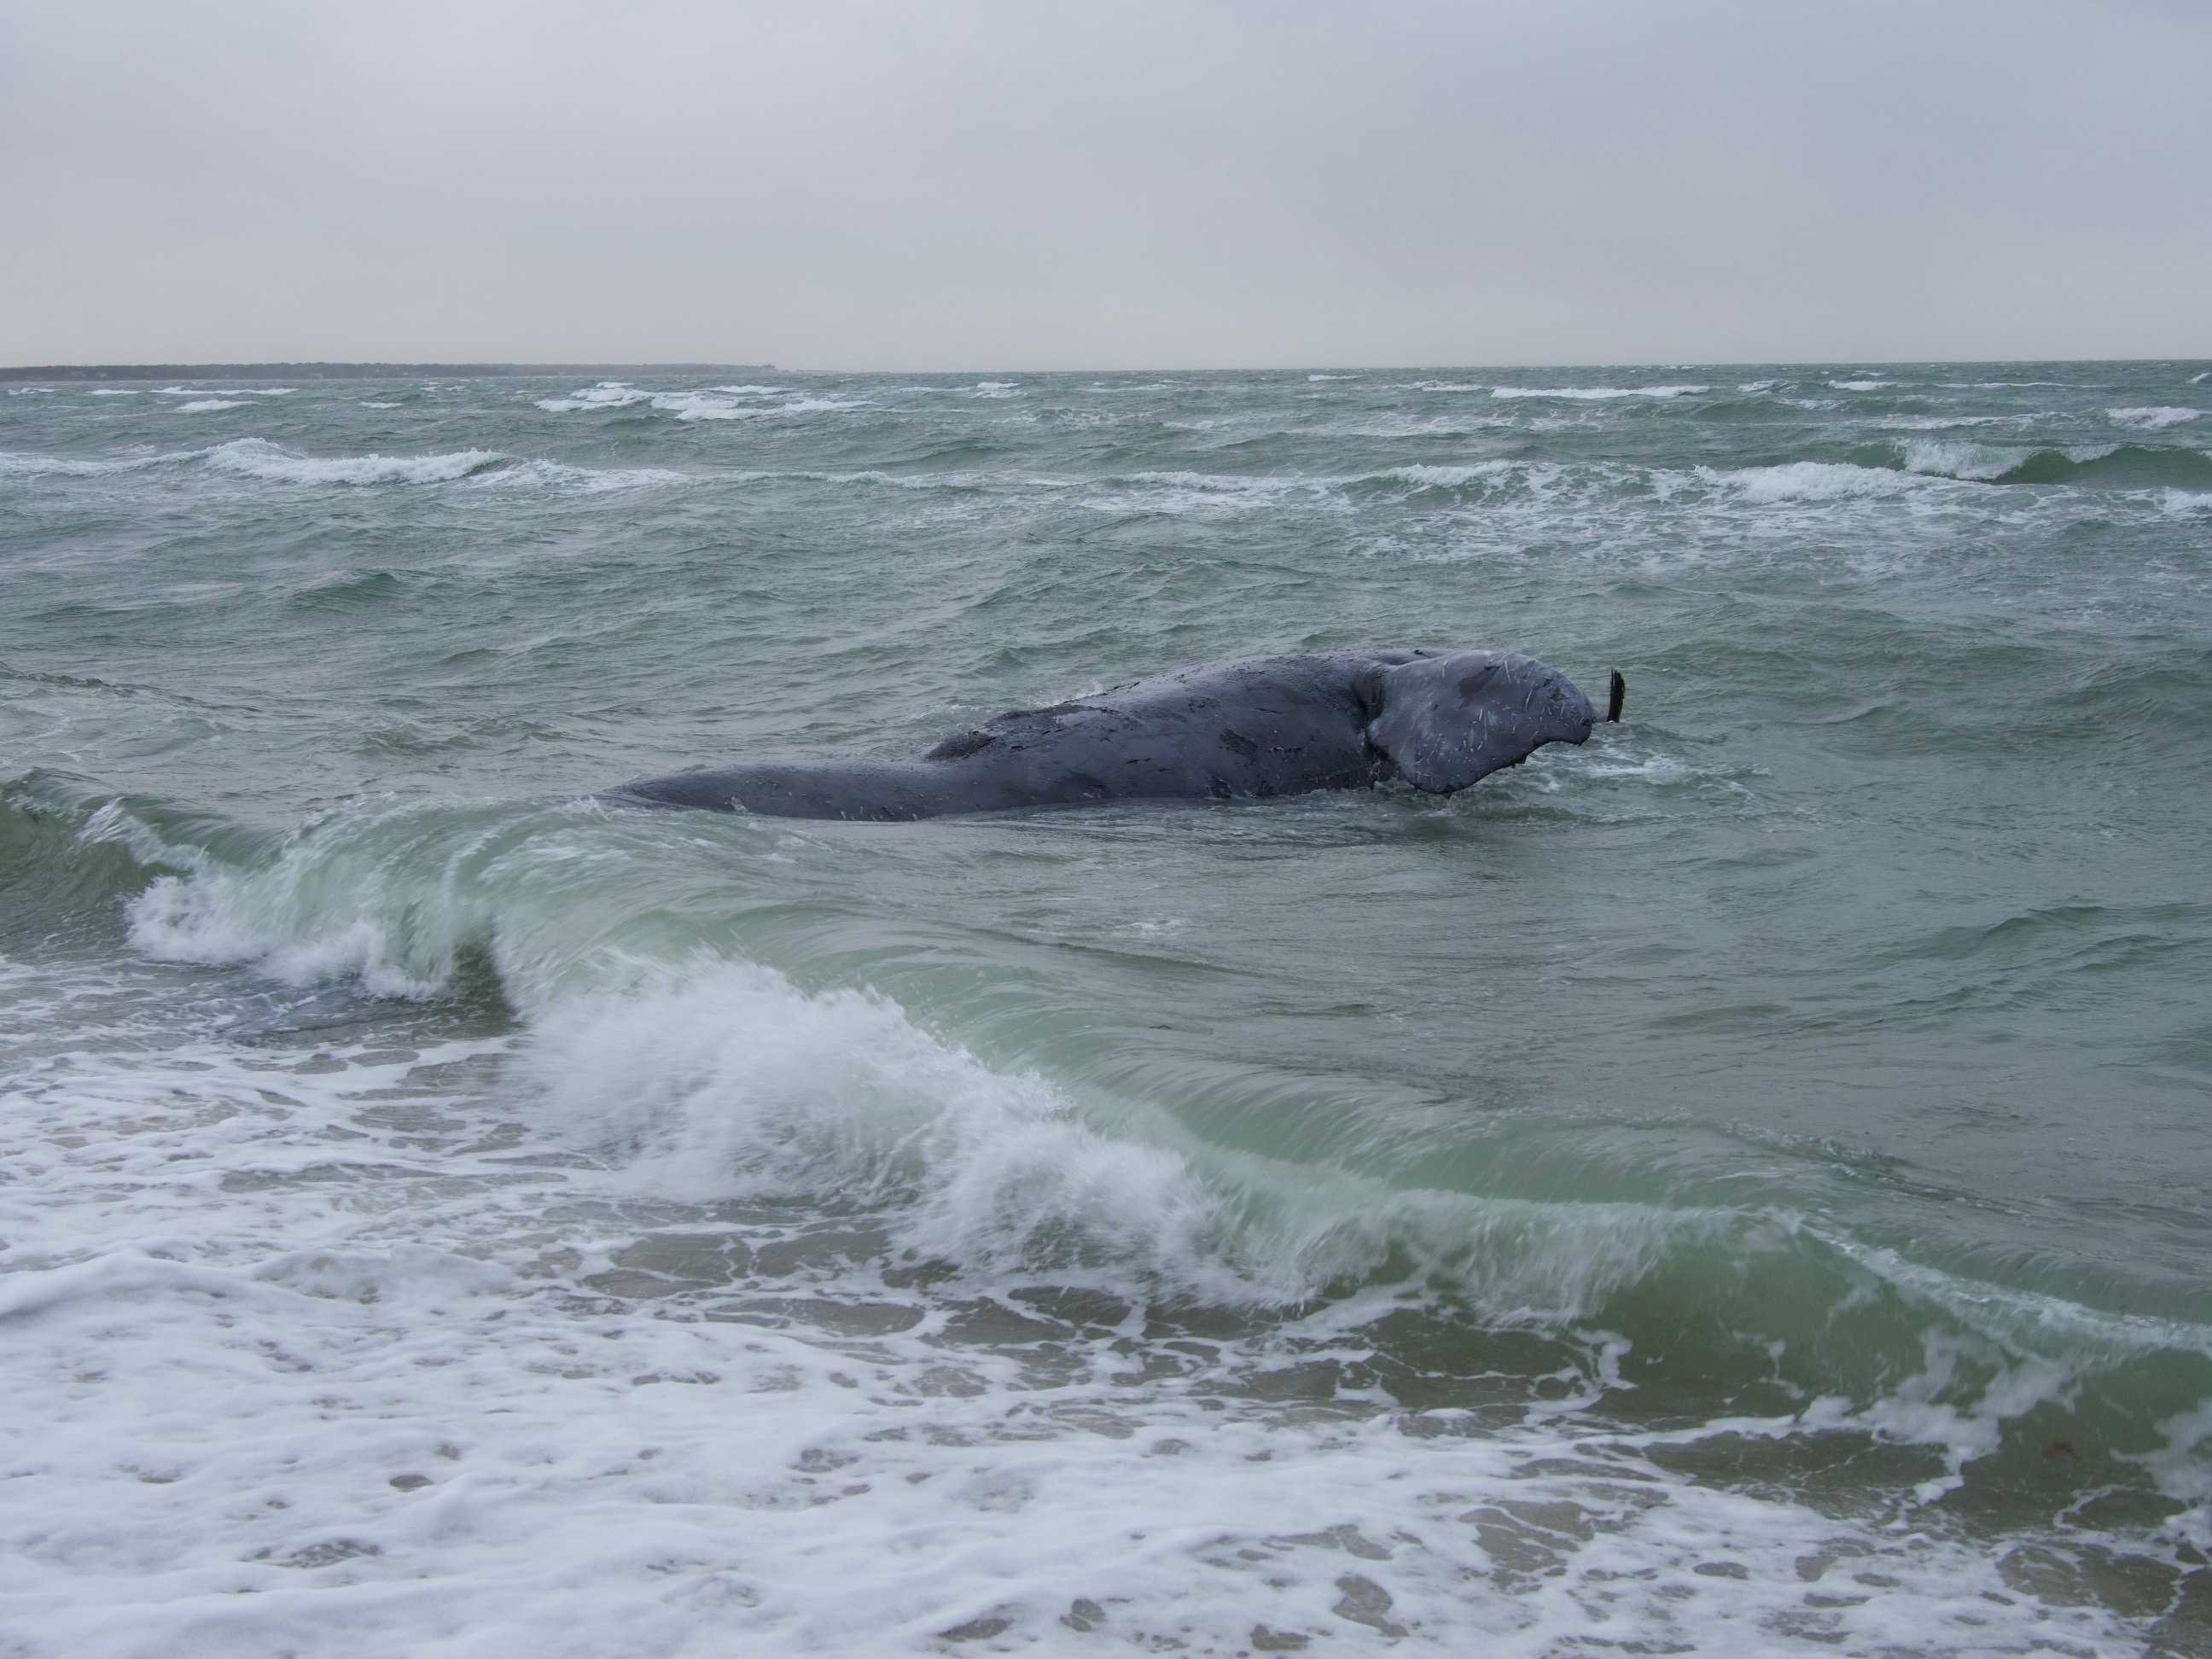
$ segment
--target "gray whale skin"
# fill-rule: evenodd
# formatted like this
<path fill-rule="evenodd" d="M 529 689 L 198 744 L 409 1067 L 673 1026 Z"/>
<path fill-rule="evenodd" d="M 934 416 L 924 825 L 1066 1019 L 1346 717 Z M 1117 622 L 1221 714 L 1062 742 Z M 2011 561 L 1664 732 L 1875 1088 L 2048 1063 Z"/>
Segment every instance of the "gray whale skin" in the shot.
<path fill-rule="evenodd" d="M 1260 797 L 1370 786 L 1400 779 L 1424 791 L 1450 794 L 1553 742 L 1583 743 L 1595 725 L 1591 703 L 1564 675 L 1534 658 L 1504 650 L 1369 649 L 1249 658 L 1191 667 L 1046 708 L 1005 713 L 905 759 L 750 764 L 632 781 L 603 797 L 611 802 L 811 818 L 894 820 L 1145 799 Z M 1607 719 L 1618 719 L 1623 682 L 1614 673 Z"/>

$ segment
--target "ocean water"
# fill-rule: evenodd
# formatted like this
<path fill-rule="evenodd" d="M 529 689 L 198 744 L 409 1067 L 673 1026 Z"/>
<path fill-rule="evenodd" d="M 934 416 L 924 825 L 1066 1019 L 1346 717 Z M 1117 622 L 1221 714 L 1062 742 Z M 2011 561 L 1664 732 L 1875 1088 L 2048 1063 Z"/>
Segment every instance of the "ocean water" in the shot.
<path fill-rule="evenodd" d="M 1828 366 L 1187 374 L 16 386 L 0 405 L 0 1652 L 14 1656 L 1437 1652 L 1973 1655 L 2212 1653 L 2212 373 L 2204 363 Z M 1506 645 L 1629 690 L 1626 721 L 1449 799 L 1401 790 L 871 826 L 611 809 L 591 792 L 693 763 L 906 751 L 986 716 L 1208 659 L 1368 643 Z"/>

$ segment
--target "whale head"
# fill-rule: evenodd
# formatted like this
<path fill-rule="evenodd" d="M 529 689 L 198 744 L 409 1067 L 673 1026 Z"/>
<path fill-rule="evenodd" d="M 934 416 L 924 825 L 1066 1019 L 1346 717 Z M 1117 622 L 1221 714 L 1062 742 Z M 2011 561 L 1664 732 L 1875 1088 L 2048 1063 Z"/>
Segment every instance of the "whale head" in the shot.
<path fill-rule="evenodd" d="M 1495 771 L 1520 763 L 1537 748 L 1553 741 L 1580 744 L 1588 738 L 1596 720 L 1589 700 L 1564 674 L 1533 657 L 1506 651 L 1477 649 L 1435 653 L 1383 670 L 1370 687 L 1371 717 L 1365 729 L 1368 742 L 1388 760 L 1394 775 L 1425 791 L 1447 794 L 1466 787 Z"/>

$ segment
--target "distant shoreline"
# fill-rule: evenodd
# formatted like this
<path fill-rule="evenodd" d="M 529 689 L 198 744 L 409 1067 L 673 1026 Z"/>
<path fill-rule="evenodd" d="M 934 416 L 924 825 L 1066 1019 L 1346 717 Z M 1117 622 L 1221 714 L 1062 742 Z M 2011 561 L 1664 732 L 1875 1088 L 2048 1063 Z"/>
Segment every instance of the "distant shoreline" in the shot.
<path fill-rule="evenodd" d="M 374 380 L 431 377 L 452 379 L 659 373 L 775 373 L 773 364 L 690 362 L 498 364 L 495 363 L 271 362 L 248 363 L 176 363 L 0 367 L 0 381 L 95 381 L 170 379 L 215 381 L 253 379 L 326 380 Z"/>

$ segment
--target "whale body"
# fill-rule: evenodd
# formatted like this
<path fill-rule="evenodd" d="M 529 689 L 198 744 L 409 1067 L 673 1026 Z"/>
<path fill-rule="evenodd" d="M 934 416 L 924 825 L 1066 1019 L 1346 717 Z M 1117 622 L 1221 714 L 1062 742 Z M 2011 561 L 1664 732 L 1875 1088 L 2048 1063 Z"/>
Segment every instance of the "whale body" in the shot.
<path fill-rule="evenodd" d="M 835 759 L 809 763 L 759 763 L 689 771 L 624 784 L 605 797 L 614 802 L 808 818 L 892 820 L 1147 799 L 1267 797 L 1403 781 L 1427 793 L 1452 793 L 1553 742 L 1583 743 L 1595 722 L 1589 700 L 1560 672 L 1532 657 L 1498 649 L 1360 648 L 1310 654 L 1261 656 L 1199 665 L 1044 708 L 1006 712 L 902 760 Z M 1623 682 L 1615 672 L 1607 719 L 1618 719 Z"/>

